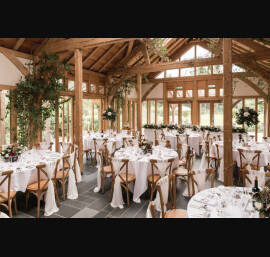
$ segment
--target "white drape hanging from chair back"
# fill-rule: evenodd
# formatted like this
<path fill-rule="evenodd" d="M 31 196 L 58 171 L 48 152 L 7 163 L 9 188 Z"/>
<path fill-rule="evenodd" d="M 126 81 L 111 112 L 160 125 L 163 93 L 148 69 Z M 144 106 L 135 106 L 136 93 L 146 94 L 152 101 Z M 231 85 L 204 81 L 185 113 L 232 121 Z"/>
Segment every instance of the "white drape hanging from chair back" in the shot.
<path fill-rule="evenodd" d="M 148 206 L 146 214 L 146 218 L 153 218 L 152 213 L 150 209 L 150 207 L 152 203 L 151 201 Z"/>
<path fill-rule="evenodd" d="M 193 171 L 195 172 L 194 178 L 198 185 L 197 188 L 197 192 L 196 191 L 196 183 L 195 186 L 195 193 L 196 193 L 204 190 L 205 188 L 206 180 L 205 182 L 206 176 L 206 170 L 204 169 L 200 170 L 201 169 Z"/>
<path fill-rule="evenodd" d="M 157 185 L 159 185 L 161 189 L 162 194 L 162 198 L 164 205 L 164 210 L 166 213 L 166 205 L 168 201 L 169 182 L 169 177 L 167 176 L 166 176 L 162 178 L 157 182 Z M 155 206 L 156 210 L 160 212 L 160 216 L 162 216 L 161 209 L 160 195 L 159 192 L 157 192 L 156 197 L 154 201 Z"/>
<path fill-rule="evenodd" d="M 59 211 L 59 210 L 56 205 L 55 199 L 55 195 L 54 186 L 52 180 L 51 180 L 53 176 L 56 165 L 56 161 L 47 161 L 46 164 L 45 170 L 49 179 L 47 192 L 45 194 L 45 212 L 44 216 L 50 216 L 54 213 Z"/>
<path fill-rule="evenodd" d="M 224 155 L 224 147 L 223 145 L 219 145 L 219 158 L 222 158 L 220 164 L 219 171 L 219 175 L 218 180 L 222 182 L 224 182 L 224 157 L 223 159 Z"/>
<path fill-rule="evenodd" d="M 78 145 L 74 145 L 74 151 L 76 155 L 75 165 L 76 169 L 77 182 L 79 182 L 77 183 L 81 182 L 82 177 L 81 175 L 80 168 L 79 164 L 78 159 L 79 154 Z"/>
<path fill-rule="evenodd" d="M 265 172 L 260 170 L 259 171 L 255 170 L 251 170 L 250 170 L 248 175 L 247 173 L 247 177 L 250 179 L 251 183 L 246 179 L 246 187 L 254 187 L 254 183 L 256 175 L 258 178 L 258 187 L 264 187 L 265 185 Z"/>
<path fill-rule="evenodd" d="M 123 203 L 124 205 L 123 199 L 121 185 L 121 180 L 119 176 L 119 175 L 121 172 L 121 167 L 123 164 L 122 160 L 120 159 L 113 158 L 112 161 L 113 169 L 115 174 L 115 178 L 114 187 L 113 196 L 112 200 L 111 205 L 113 208 L 120 207 L 118 208 L 123 209 Z"/>
<path fill-rule="evenodd" d="M 0 218 L 11 218 L 9 216 L 4 213 L 0 212 Z"/>
<path fill-rule="evenodd" d="M 48 142 L 40 142 L 40 148 L 43 150 L 48 150 L 50 146 L 50 143 Z"/>
<path fill-rule="evenodd" d="M 69 153 L 70 143 L 66 142 L 63 142 L 62 145 L 63 149 L 63 153 L 66 154 L 68 154 Z"/>
<path fill-rule="evenodd" d="M 161 177 L 164 177 L 166 175 L 168 175 L 164 173 L 166 173 L 167 166 L 168 168 L 169 162 L 166 160 L 164 160 L 158 159 L 156 165 L 158 167 L 158 171 Z"/>
<path fill-rule="evenodd" d="M 96 144 L 97 152 L 99 149 L 103 149 L 104 139 L 96 139 Z"/>
<path fill-rule="evenodd" d="M 74 152 L 70 154 L 69 163 L 70 167 L 69 174 L 68 183 L 67 198 L 69 199 L 73 199 L 73 200 L 78 198 L 78 193 L 77 189 L 75 176 L 73 168 L 74 168 L 74 160 L 75 152 Z"/>
<path fill-rule="evenodd" d="M 94 190 L 95 193 L 99 192 L 101 188 L 101 164 L 103 161 L 103 160 L 102 156 L 98 154 L 97 157 L 97 166 L 96 166 L 98 170 L 97 171 L 97 186 Z"/>

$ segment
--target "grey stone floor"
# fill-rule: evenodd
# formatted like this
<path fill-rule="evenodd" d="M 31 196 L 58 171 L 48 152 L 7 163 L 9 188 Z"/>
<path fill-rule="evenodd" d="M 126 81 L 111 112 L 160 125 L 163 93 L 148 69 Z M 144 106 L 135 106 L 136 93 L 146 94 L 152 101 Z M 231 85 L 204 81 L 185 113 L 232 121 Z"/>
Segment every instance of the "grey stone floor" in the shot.
<path fill-rule="evenodd" d="M 125 203 L 124 209 L 114 208 L 111 207 L 109 201 L 109 197 L 111 182 L 110 178 L 106 179 L 105 186 L 105 194 L 98 193 L 94 193 L 94 189 L 96 186 L 96 168 L 91 167 L 90 161 L 84 160 L 84 174 L 81 182 L 77 185 L 79 196 L 77 200 L 71 200 L 67 199 L 63 202 L 62 197 L 62 188 L 59 188 L 60 203 L 59 212 L 58 212 L 49 217 L 44 217 L 44 202 L 41 200 L 41 206 L 40 217 L 43 218 L 146 218 L 146 212 L 149 201 L 148 191 L 141 196 L 141 202 L 140 204 L 132 202 L 132 193 L 130 193 L 130 206 L 128 209 Z M 29 201 L 29 207 L 27 212 L 25 212 L 25 194 L 18 191 L 17 196 L 18 215 L 14 215 L 14 218 L 35 218 L 37 211 L 37 203 L 35 195 L 31 195 Z M 177 208 L 186 209 L 189 199 L 190 198 L 182 196 L 185 186 L 184 182 L 179 179 L 177 181 Z M 198 168 L 200 162 L 200 158 L 197 158 L 194 169 Z M 0 205 L 0 211 L 7 213 L 5 209 Z M 222 183 L 215 181 L 215 187 Z M 125 194 L 122 195 L 125 202 L 126 202 Z"/>

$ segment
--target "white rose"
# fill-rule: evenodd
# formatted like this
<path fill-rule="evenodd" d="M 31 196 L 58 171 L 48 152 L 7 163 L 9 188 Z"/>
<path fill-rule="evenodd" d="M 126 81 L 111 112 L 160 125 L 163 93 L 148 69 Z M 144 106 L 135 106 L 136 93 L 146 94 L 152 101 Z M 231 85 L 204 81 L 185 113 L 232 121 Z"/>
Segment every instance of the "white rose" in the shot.
<path fill-rule="evenodd" d="M 10 156 L 7 154 L 4 156 L 7 158 Z"/>
<path fill-rule="evenodd" d="M 248 117 L 249 116 L 249 112 L 245 112 L 244 115 L 246 117 Z"/>
<path fill-rule="evenodd" d="M 143 146 L 142 149 L 145 150 L 146 148 L 146 146 Z"/>
<path fill-rule="evenodd" d="M 108 116 L 111 116 L 113 114 L 110 112 L 108 112 Z"/>
<path fill-rule="evenodd" d="M 4 152 L 2 152 L 2 155 L 4 155 Z"/>
<path fill-rule="evenodd" d="M 263 206 L 261 203 L 257 202 L 255 202 L 255 207 L 259 210 L 261 210 Z"/>

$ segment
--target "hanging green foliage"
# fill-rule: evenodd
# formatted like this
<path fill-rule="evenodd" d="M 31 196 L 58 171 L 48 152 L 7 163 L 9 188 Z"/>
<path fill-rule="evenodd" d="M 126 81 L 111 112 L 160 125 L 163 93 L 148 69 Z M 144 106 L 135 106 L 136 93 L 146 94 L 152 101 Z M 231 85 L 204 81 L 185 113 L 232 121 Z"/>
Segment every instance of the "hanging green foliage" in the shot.
<path fill-rule="evenodd" d="M 159 56 L 160 58 L 160 62 L 168 62 L 169 60 L 168 54 L 168 50 L 165 46 L 165 38 L 153 38 L 149 40 L 146 40 L 146 44 L 148 49 L 148 52 L 153 51 L 153 53 Z"/>
<path fill-rule="evenodd" d="M 30 74 L 26 76 L 15 85 L 18 87 L 9 94 L 10 102 L 14 102 L 14 108 L 17 112 L 18 136 L 18 141 L 20 145 L 31 147 L 36 140 L 38 132 L 44 130 L 46 119 L 50 117 L 55 110 L 58 99 L 60 105 L 61 104 L 69 99 L 62 101 L 60 100 L 60 91 L 65 90 L 66 86 L 62 82 L 64 78 L 64 73 L 70 69 L 68 65 L 60 61 L 58 55 L 54 54 L 48 54 L 44 51 L 40 59 L 29 64 L 29 68 Z M 12 110 L 10 103 L 7 107 L 8 111 Z"/>

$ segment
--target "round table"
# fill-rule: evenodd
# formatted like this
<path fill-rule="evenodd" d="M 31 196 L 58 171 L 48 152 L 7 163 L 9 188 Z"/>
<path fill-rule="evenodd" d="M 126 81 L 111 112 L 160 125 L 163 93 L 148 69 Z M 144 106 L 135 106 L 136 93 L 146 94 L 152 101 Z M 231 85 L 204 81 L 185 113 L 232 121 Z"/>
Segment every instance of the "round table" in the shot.
<path fill-rule="evenodd" d="M 220 186 L 216 188 L 207 189 L 198 193 L 190 199 L 187 208 L 187 217 L 190 218 L 259 218 L 259 213 L 254 210 L 249 192 L 251 192 L 251 188 L 229 187 Z"/>
<path fill-rule="evenodd" d="M 133 185 L 131 183 L 129 188 L 133 195 L 133 201 L 139 203 L 140 203 L 140 197 L 148 188 L 148 184 L 147 177 L 152 174 L 152 170 L 151 166 L 150 159 L 159 159 L 157 155 L 142 155 L 138 154 L 137 156 L 132 152 L 139 148 L 133 147 L 128 147 L 127 149 L 118 150 L 115 154 L 115 158 L 124 159 L 129 159 L 128 168 L 129 174 L 133 174 L 136 176 L 136 180 Z M 153 147 L 153 151 L 160 149 L 162 154 L 162 159 L 169 159 L 174 158 L 172 165 L 172 170 L 178 167 L 179 161 L 178 155 L 176 151 L 164 147 L 156 146 L 158 147 Z M 154 170 L 155 174 L 159 174 L 157 170 Z"/>
<path fill-rule="evenodd" d="M 202 142 L 202 136 L 200 134 L 196 133 L 191 133 L 188 140 L 188 145 L 195 150 L 196 153 L 199 157 L 200 153 L 200 145 Z M 165 135 L 166 140 L 169 140 L 171 145 L 172 150 L 173 149 L 177 149 L 177 138 L 175 134 L 168 132 L 166 132 Z"/>
<path fill-rule="evenodd" d="M 12 170 L 14 171 L 11 176 L 11 191 L 18 191 L 25 192 L 28 185 L 34 183 L 38 181 L 36 165 L 43 163 L 47 164 L 46 161 L 50 161 L 60 159 L 63 155 L 56 152 L 45 150 L 29 150 L 31 151 L 24 152 L 21 157 L 21 161 L 11 163 L 9 162 L 2 162 L 0 165 L 2 171 Z M 0 191 L 6 192 L 8 188 L 8 184 L 6 180 L 0 188 Z M 41 172 L 41 179 L 47 179 L 46 175 Z M 63 167 L 61 161 L 59 164 L 59 168 Z"/>

